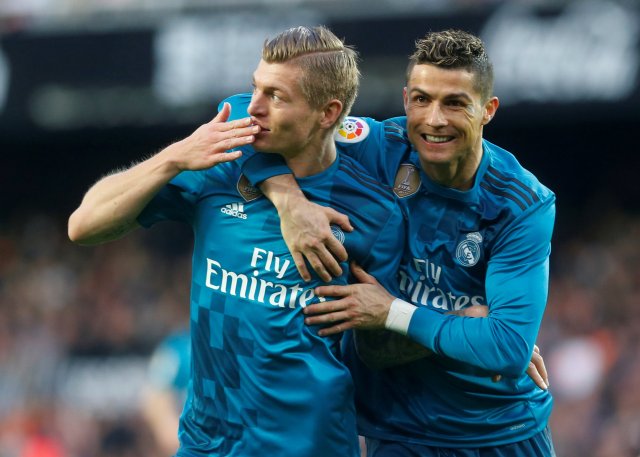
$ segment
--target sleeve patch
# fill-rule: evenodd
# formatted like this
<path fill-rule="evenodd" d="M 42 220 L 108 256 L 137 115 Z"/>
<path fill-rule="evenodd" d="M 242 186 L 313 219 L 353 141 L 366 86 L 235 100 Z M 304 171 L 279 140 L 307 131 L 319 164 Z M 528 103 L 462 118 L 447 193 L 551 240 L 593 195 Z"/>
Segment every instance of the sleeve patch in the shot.
<path fill-rule="evenodd" d="M 363 141 L 369 134 L 370 130 L 369 126 L 363 118 L 346 116 L 340 128 L 336 132 L 334 136 L 335 141 L 341 143 L 357 143 Z"/>

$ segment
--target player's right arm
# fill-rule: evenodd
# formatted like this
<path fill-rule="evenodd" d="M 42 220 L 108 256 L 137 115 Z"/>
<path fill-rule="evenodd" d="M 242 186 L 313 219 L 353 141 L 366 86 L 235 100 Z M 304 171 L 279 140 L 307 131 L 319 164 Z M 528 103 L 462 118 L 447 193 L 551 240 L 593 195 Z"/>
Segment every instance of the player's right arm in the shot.
<path fill-rule="evenodd" d="M 85 195 L 80 205 L 71 215 L 68 222 L 68 234 L 70 239 L 79 244 L 89 245 L 102 243 L 119 238 L 139 226 L 136 218 L 156 194 L 172 179 L 185 170 L 200 170 L 210 168 L 220 163 L 235 160 L 240 156 L 241 152 L 224 153 L 225 151 L 253 142 L 260 127 L 251 125 L 250 117 L 226 123 L 229 113 L 229 105 L 225 104 L 223 108 L 213 120 L 201 126 L 189 136 L 169 146 L 150 158 L 122 171 L 106 176 L 93 185 Z"/>
<path fill-rule="evenodd" d="M 347 259 L 347 253 L 343 246 L 337 242 L 330 228 L 331 224 L 339 225 L 343 230 L 349 231 L 353 229 L 346 216 L 330 208 L 321 206 L 309 201 L 299 187 L 294 177 L 282 162 L 282 158 L 273 154 L 256 153 L 249 148 L 244 148 L 247 153 L 242 160 L 242 171 L 254 185 L 258 185 L 263 193 L 276 206 L 281 222 L 281 231 L 298 270 L 303 279 L 310 280 L 311 276 L 307 266 L 307 262 L 322 279 L 327 282 L 341 274 L 339 263 Z M 386 144 L 390 137 L 398 146 L 407 140 L 403 137 L 402 118 L 393 119 L 382 122 L 357 118 L 366 128 L 366 132 L 361 141 L 350 143 L 336 143 L 340 151 L 356 159 L 371 175 L 385 184 L 392 184 L 397 166 L 397 155 L 387 151 Z"/>

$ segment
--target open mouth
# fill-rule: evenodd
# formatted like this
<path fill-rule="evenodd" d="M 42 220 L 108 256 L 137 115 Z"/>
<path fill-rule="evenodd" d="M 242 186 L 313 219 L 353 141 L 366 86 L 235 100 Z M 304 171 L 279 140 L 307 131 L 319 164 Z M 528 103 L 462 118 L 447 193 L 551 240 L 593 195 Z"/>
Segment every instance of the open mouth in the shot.
<path fill-rule="evenodd" d="M 429 143 L 445 143 L 453 140 L 455 138 L 452 136 L 437 136 L 425 134 L 421 134 L 421 136 L 423 140 Z"/>

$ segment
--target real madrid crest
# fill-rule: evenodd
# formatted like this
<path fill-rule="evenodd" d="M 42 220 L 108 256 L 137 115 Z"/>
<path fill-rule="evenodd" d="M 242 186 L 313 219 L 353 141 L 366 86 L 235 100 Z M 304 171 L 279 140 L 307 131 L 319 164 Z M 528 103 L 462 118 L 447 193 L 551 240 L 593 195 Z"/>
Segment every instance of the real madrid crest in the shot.
<path fill-rule="evenodd" d="M 416 193 L 420 187 L 421 182 L 418 168 L 412 164 L 405 163 L 401 164 L 396 175 L 393 188 L 394 193 L 400 198 L 404 198 L 412 195 Z"/>
<path fill-rule="evenodd" d="M 364 140 L 368 135 L 370 130 L 368 125 L 364 119 L 356 117 L 347 116 L 340 127 L 336 132 L 334 136 L 334 140 L 341 143 L 357 143 Z"/>
<path fill-rule="evenodd" d="M 471 267 L 477 264 L 481 257 L 482 250 L 481 245 L 483 238 L 479 232 L 473 232 L 467 234 L 464 240 L 459 243 L 456 249 L 456 261 L 461 265 L 465 267 Z"/>
<path fill-rule="evenodd" d="M 331 224 L 330 226 L 332 233 L 337 240 L 342 244 L 344 244 L 345 240 L 345 235 L 341 228 L 339 226 Z"/>
<path fill-rule="evenodd" d="M 252 185 L 248 180 L 244 174 L 242 174 L 239 179 L 237 183 L 237 189 L 240 194 L 246 202 L 252 201 L 262 196 L 262 192 L 257 188 Z"/>

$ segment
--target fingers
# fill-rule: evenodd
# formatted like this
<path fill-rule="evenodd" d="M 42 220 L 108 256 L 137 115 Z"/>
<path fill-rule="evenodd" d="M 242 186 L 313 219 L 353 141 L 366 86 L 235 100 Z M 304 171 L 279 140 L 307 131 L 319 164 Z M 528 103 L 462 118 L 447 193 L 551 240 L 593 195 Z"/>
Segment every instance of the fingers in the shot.
<path fill-rule="evenodd" d="M 213 119 L 212 122 L 219 123 L 223 123 L 227 121 L 231 112 L 231 108 L 229 103 L 225 101 L 222 108 Z"/>
<path fill-rule="evenodd" d="M 251 126 L 253 123 L 251 117 L 247 117 L 228 122 L 227 121 L 231 113 L 231 105 L 227 102 L 225 102 L 222 108 L 216 115 L 209 123 L 210 125 L 212 124 L 219 125 L 219 131 L 226 131 L 236 129 L 238 128 Z"/>
<path fill-rule="evenodd" d="M 259 126 L 237 127 L 232 129 L 220 130 L 220 126 L 225 126 L 228 124 L 215 124 L 210 127 L 212 131 L 210 135 L 210 141 L 214 146 L 211 152 L 222 151 L 226 151 L 255 142 L 255 136 L 260 130 Z"/>
<path fill-rule="evenodd" d="M 350 318 L 349 314 L 340 301 L 330 301 L 332 302 L 318 303 L 307 306 L 303 311 L 306 316 L 304 321 L 306 325 L 328 325 L 323 328 L 318 331 L 319 336 L 326 336 L 340 333 L 353 327 L 354 324 L 349 320 Z"/>
<path fill-rule="evenodd" d="M 498 382 L 502 379 L 502 375 L 498 374 L 494 375 L 493 375 L 491 379 L 492 379 L 492 382 Z"/>
<path fill-rule="evenodd" d="M 354 228 L 350 223 L 348 216 L 337 211 L 331 208 L 326 207 L 326 213 L 330 223 L 340 226 L 344 230 L 351 232 Z"/>
<path fill-rule="evenodd" d="M 301 252 L 306 257 L 307 261 L 311 267 L 324 282 L 330 282 L 332 278 L 331 274 L 328 272 L 324 262 L 328 262 L 330 257 L 333 262 L 336 263 L 334 259 L 327 252 L 326 256 L 320 257 L 320 253 L 312 250 L 307 250 Z M 301 275 L 305 281 L 309 281 L 311 277 L 300 252 L 296 251 L 292 251 L 292 255 Z M 304 264 L 304 270 L 306 277 L 302 275 L 302 270 Z M 300 261 L 300 267 L 297 266 Z"/>
<path fill-rule="evenodd" d="M 469 317 L 476 317 L 474 318 L 483 317 L 487 317 L 489 313 L 489 308 L 485 305 L 474 305 L 468 307 L 464 309 L 464 316 Z"/>
<path fill-rule="evenodd" d="M 542 377 L 538 371 L 534 363 L 530 362 L 526 372 L 528 375 L 540 389 L 545 390 L 547 389 L 547 385 Z"/>
<path fill-rule="evenodd" d="M 311 280 L 311 276 L 305 262 L 304 258 L 301 253 L 292 251 L 292 256 L 296 267 L 299 273 L 303 280 L 307 282 Z"/>
<path fill-rule="evenodd" d="M 318 331 L 319 336 L 328 336 L 341 333 L 353 327 L 349 322 L 345 322 L 329 327 L 323 328 Z"/>
<path fill-rule="evenodd" d="M 321 246 L 317 253 L 317 263 L 312 266 L 314 269 L 325 282 L 330 282 L 332 278 L 342 275 L 342 269 L 336 259 L 325 246 Z"/>
<path fill-rule="evenodd" d="M 376 279 L 371 275 L 370 275 L 361 267 L 354 261 L 351 264 L 351 272 L 355 278 L 359 283 L 374 284 L 378 283 Z"/>
<path fill-rule="evenodd" d="M 242 156 L 242 152 L 240 151 L 232 151 L 232 152 L 221 154 L 215 156 L 214 160 L 216 164 L 233 161 L 236 160 Z"/>
<path fill-rule="evenodd" d="M 344 311 L 337 311 L 329 313 L 311 316 L 305 318 L 305 324 L 310 325 L 321 325 L 341 323 L 349 319 L 348 312 Z"/>
<path fill-rule="evenodd" d="M 332 278 L 342 275 L 343 271 L 339 263 L 341 261 L 346 261 L 348 257 L 347 251 L 337 238 L 329 232 L 329 236 L 324 238 L 322 242 L 318 241 L 307 246 L 302 252 L 307 259 L 312 268 L 324 282 L 330 282 Z"/>
<path fill-rule="evenodd" d="M 540 384 L 536 383 L 542 388 L 545 389 L 549 387 L 548 373 L 547 372 L 543 357 L 541 356 L 539 348 L 537 345 L 534 345 L 534 351 L 532 355 L 531 363 L 535 368 L 544 382 L 545 387 L 540 386 Z"/>
<path fill-rule="evenodd" d="M 323 297 L 341 297 L 349 295 L 351 287 L 347 285 L 342 286 L 340 285 L 331 285 L 327 286 L 320 286 L 315 288 L 314 292 L 316 296 Z M 306 308 L 308 311 L 309 307 Z"/>
<path fill-rule="evenodd" d="M 325 315 L 331 313 L 343 310 L 344 308 L 341 304 L 339 300 L 329 301 L 324 302 L 316 303 L 309 305 L 303 309 L 303 313 L 307 316 Z M 327 322 L 326 320 L 321 322 Z M 306 317 L 305 320 L 306 323 Z"/>
<path fill-rule="evenodd" d="M 348 254 L 345 248 L 341 242 L 334 236 L 332 236 L 326 240 L 326 245 L 327 253 L 336 259 L 341 262 L 348 260 Z M 338 276 L 342 273 L 341 268 L 337 274 L 333 275 Z"/>
<path fill-rule="evenodd" d="M 221 111 L 213 120 L 209 122 L 209 126 L 210 125 L 216 126 L 218 131 L 223 132 L 246 128 L 256 127 L 259 129 L 259 125 L 254 125 L 251 118 L 247 117 L 227 122 L 225 121 L 229 117 L 228 112 L 224 118 L 225 120 L 220 120 L 219 118 L 224 115 L 224 111 Z"/>

